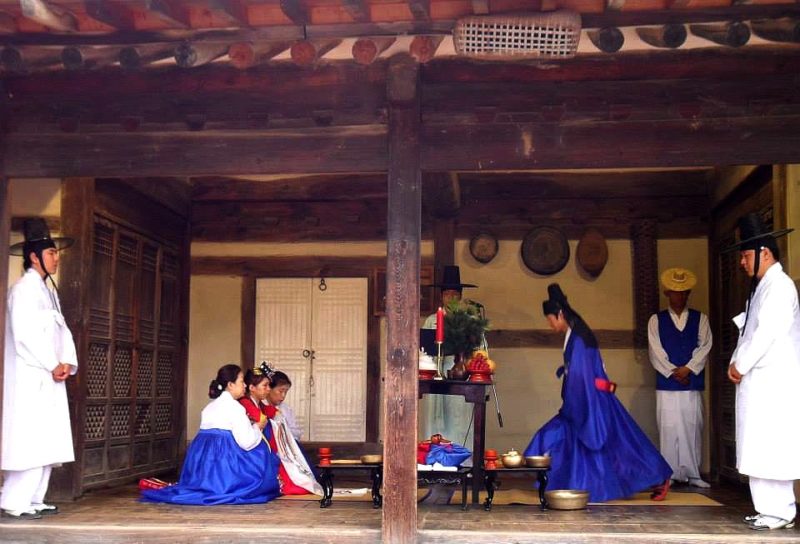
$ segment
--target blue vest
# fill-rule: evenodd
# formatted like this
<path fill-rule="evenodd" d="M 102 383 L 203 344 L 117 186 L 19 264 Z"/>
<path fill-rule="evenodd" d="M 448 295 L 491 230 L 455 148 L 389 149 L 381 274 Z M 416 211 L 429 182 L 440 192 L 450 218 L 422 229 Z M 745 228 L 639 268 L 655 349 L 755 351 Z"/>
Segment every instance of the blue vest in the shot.
<path fill-rule="evenodd" d="M 664 310 L 658 313 L 659 332 L 660 342 L 668 357 L 670 362 L 676 366 L 684 366 L 690 361 L 693 352 L 698 346 L 698 339 L 700 316 L 700 312 L 689 308 L 688 320 L 682 332 L 677 329 L 669 314 L 669 310 Z M 657 390 L 670 391 L 704 390 L 704 370 L 697 375 L 692 372 L 689 373 L 689 386 L 684 386 L 674 379 L 668 378 L 657 372 Z"/>

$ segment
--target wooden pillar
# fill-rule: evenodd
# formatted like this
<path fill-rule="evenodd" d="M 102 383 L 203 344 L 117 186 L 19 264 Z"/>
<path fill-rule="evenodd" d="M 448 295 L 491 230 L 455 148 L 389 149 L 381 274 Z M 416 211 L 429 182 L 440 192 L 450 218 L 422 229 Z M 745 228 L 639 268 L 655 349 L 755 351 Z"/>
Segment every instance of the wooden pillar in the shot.
<path fill-rule="evenodd" d="M 93 229 L 95 202 L 95 181 L 91 178 L 66 178 L 61 184 L 61 234 L 75 240 L 74 244 L 60 254 L 59 273 L 59 296 L 63 313 L 67 324 L 73 334 L 78 354 L 88 353 L 89 335 L 89 313 L 88 294 L 93 282 L 90 272 L 93 255 Z M 75 463 L 67 463 L 53 471 L 48 494 L 51 498 L 71 500 L 80 495 L 83 457 L 82 440 L 84 433 L 85 395 L 80 394 L 79 388 L 85 386 L 88 361 L 79 360 L 78 376 L 68 379 L 66 383 L 76 459 Z"/>
<path fill-rule="evenodd" d="M 8 271 L 10 236 L 11 213 L 9 183 L 8 177 L 0 177 L 0 332 L 0 376 L 0 421 L 2 421 L 3 394 L 5 329 L 8 285 Z M 0 433 L 0 449 L 2 446 L 2 433 Z"/>
<path fill-rule="evenodd" d="M 390 60 L 387 87 L 389 101 L 388 148 L 389 153 L 387 230 L 387 361 L 384 392 L 384 502 L 382 512 L 382 541 L 386 544 L 406 544 L 416 542 L 417 518 L 416 471 L 417 415 L 418 384 L 417 377 L 419 341 L 419 294 L 421 215 L 421 185 L 419 129 L 418 64 L 408 55 L 397 55 Z"/>
<path fill-rule="evenodd" d="M 256 301 L 256 277 L 251 275 L 247 275 L 242 278 L 242 300 L 241 304 L 242 308 L 241 325 L 241 359 L 240 364 L 244 372 L 261 362 L 256 360 L 255 341 Z"/>
<path fill-rule="evenodd" d="M 634 309 L 635 328 L 634 333 L 634 347 L 644 349 L 648 347 L 648 323 L 650 316 L 657 312 L 659 307 L 659 283 L 657 241 L 657 222 L 653 219 L 644 219 L 633 224 L 631 229 Z"/>

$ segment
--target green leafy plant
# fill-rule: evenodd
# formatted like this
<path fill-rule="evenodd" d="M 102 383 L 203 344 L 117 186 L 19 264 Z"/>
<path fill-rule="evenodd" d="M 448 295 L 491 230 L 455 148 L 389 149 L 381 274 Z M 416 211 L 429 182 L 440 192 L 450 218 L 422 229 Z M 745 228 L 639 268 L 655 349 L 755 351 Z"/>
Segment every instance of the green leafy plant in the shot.
<path fill-rule="evenodd" d="M 462 353 L 468 355 L 481 346 L 485 331 L 489 330 L 489 321 L 481 315 L 480 309 L 476 306 L 466 302 L 453 300 L 448 303 L 444 320 L 445 336 L 443 346 L 446 353 Z"/>

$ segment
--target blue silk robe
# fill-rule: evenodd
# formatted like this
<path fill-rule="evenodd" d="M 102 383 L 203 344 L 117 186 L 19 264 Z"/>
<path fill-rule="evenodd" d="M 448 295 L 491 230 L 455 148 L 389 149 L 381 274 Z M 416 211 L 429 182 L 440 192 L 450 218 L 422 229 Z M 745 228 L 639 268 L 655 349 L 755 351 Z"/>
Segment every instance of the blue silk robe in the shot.
<path fill-rule="evenodd" d="M 562 406 L 558 414 L 543 426 L 533 437 L 524 455 L 551 455 L 551 465 L 548 489 L 581 489 L 590 491 L 590 501 L 599 502 L 627 497 L 663 482 L 672 475 L 671 468 L 613 393 L 598 390 L 594 378 L 608 380 L 600 354 L 590 335 L 572 331 L 564 349 L 565 371 L 562 386 Z"/>

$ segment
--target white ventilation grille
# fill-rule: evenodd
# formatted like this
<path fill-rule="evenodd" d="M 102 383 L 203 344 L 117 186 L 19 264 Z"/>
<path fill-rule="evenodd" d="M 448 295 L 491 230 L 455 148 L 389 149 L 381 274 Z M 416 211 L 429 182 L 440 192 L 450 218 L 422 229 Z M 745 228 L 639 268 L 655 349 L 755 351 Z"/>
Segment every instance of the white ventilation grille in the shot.
<path fill-rule="evenodd" d="M 466 56 L 492 59 L 529 57 L 544 58 L 569 58 L 574 56 L 579 44 L 581 25 L 580 15 L 567 9 L 554 12 L 526 15 L 504 16 L 470 16 L 457 21 L 454 31 L 454 42 L 457 53 Z"/>

